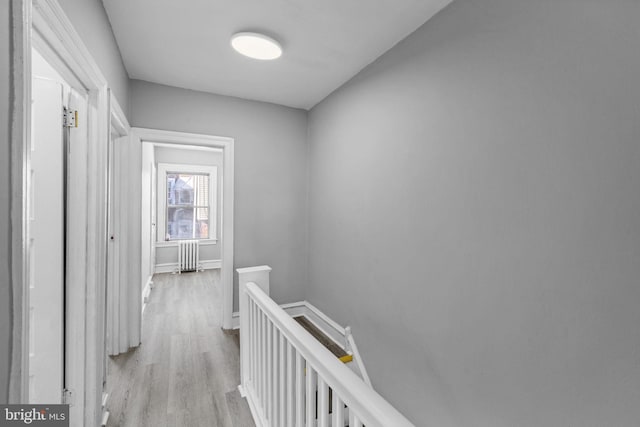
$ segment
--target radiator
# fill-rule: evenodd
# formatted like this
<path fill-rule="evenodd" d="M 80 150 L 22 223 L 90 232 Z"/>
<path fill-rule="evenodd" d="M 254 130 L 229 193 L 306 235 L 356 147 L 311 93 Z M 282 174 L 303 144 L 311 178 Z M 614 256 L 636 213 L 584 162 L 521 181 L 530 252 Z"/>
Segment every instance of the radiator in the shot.
<path fill-rule="evenodd" d="M 177 270 L 179 274 L 184 271 L 197 271 L 202 270 L 199 259 L 199 240 L 180 240 L 178 247 L 178 266 Z"/>

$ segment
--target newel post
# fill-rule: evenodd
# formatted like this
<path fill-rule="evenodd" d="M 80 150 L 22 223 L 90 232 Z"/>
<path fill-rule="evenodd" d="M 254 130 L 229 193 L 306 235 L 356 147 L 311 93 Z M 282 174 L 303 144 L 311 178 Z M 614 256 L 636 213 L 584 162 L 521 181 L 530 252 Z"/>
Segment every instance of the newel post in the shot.
<path fill-rule="evenodd" d="M 246 390 L 247 381 L 249 380 L 250 352 L 249 346 L 250 346 L 249 316 L 248 312 L 249 304 L 249 297 L 246 290 L 247 284 L 253 282 L 259 287 L 268 295 L 270 287 L 269 280 L 271 267 L 266 266 L 260 266 L 236 269 L 239 280 L 239 308 L 240 330 L 240 355 L 241 383 L 239 389 L 242 396 L 244 397 Z"/>

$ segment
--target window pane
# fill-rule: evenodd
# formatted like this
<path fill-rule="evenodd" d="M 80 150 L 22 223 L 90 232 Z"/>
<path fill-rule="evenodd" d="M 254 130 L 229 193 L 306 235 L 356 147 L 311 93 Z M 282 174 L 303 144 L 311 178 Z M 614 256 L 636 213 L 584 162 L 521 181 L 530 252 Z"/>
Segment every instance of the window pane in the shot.
<path fill-rule="evenodd" d="M 194 220 L 194 208 L 184 207 L 169 207 L 167 211 L 167 234 L 170 240 L 179 239 L 189 239 L 193 238 Z"/>
<path fill-rule="evenodd" d="M 167 240 L 188 239 L 209 239 L 209 174 L 175 172 L 166 174 L 167 184 Z"/>
<path fill-rule="evenodd" d="M 196 208 L 196 217 L 194 233 L 194 238 L 203 239 L 209 238 L 209 208 Z"/>
<path fill-rule="evenodd" d="M 193 175 L 194 187 L 194 205 L 201 206 L 209 206 L 209 175 Z"/>
<path fill-rule="evenodd" d="M 167 205 L 194 205 L 209 206 L 209 174 L 204 174 L 167 173 Z"/>

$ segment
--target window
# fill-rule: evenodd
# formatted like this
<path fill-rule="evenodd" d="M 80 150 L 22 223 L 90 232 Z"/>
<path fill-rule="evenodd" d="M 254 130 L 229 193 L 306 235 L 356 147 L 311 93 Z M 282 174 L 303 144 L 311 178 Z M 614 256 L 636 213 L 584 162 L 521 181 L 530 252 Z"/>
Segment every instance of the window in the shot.
<path fill-rule="evenodd" d="M 217 167 L 165 164 L 158 164 L 158 181 L 163 188 L 159 188 L 158 195 L 163 195 L 158 204 L 160 224 L 158 240 L 209 239 L 216 240 L 216 197 Z M 160 235 L 161 231 L 164 235 Z"/>

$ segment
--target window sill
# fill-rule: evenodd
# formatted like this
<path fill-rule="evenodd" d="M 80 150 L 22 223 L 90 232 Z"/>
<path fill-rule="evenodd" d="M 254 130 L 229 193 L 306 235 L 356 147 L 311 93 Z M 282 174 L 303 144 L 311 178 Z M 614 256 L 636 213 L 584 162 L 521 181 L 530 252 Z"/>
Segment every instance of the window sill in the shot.
<path fill-rule="evenodd" d="M 163 247 L 177 247 L 178 245 L 179 240 L 173 240 L 171 241 L 161 241 L 155 242 L 155 246 L 156 248 Z M 201 239 L 203 240 L 198 240 L 200 241 L 200 245 L 203 246 L 216 245 L 218 241 L 217 239 Z"/>

